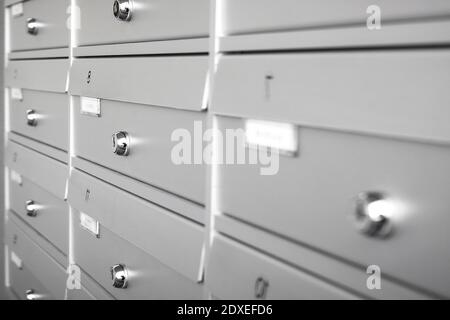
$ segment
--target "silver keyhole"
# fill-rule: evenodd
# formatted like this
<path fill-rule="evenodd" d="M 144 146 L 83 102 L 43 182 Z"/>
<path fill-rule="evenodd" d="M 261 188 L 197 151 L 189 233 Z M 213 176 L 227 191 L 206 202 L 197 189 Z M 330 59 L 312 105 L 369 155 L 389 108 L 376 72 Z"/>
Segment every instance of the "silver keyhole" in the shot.
<path fill-rule="evenodd" d="M 121 289 L 123 289 L 127 288 L 128 282 L 128 272 L 126 266 L 122 264 L 118 264 L 111 267 L 111 275 L 113 283 L 113 287 Z"/>
<path fill-rule="evenodd" d="M 117 132 L 112 135 L 112 148 L 114 153 L 120 156 L 128 156 L 130 151 L 130 139 L 128 133 L 123 131 L 119 131 L 121 132 Z"/>
<path fill-rule="evenodd" d="M 28 18 L 27 21 L 27 32 L 31 35 L 37 35 L 38 33 L 38 24 L 36 19 L 34 18 Z"/>
<path fill-rule="evenodd" d="M 113 13 L 116 18 L 123 21 L 130 21 L 132 16 L 132 1 L 130 0 L 115 0 L 113 4 Z"/>
<path fill-rule="evenodd" d="M 34 201 L 32 200 L 28 200 L 26 203 L 26 212 L 27 216 L 32 217 L 36 217 L 37 215 L 37 207 Z"/>
<path fill-rule="evenodd" d="M 384 194 L 380 192 L 362 192 L 356 196 L 356 206 L 354 214 L 355 225 L 360 232 L 368 236 L 375 237 L 387 237 L 392 231 L 392 224 L 389 217 L 391 213 L 391 207 L 389 202 Z"/>
<path fill-rule="evenodd" d="M 37 126 L 37 114 L 34 109 L 31 109 L 27 110 L 27 115 L 26 113 L 27 120 L 27 124 L 30 126 Z"/>

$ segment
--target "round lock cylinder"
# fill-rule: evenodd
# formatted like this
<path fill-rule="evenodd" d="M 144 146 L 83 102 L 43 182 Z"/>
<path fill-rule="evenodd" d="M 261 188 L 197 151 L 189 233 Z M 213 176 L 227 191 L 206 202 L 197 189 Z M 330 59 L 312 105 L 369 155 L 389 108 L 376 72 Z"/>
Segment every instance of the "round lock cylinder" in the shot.
<path fill-rule="evenodd" d="M 132 1 L 130 0 L 115 0 L 113 4 L 113 13 L 116 18 L 123 21 L 130 21 L 132 16 Z"/>
<path fill-rule="evenodd" d="M 127 288 L 128 282 L 128 272 L 126 266 L 122 264 L 118 264 L 111 267 L 111 275 L 113 283 L 113 287 L 121 289 L 123 289 Z"/>
<path fill-rule="evenodd" d="M 27 21 L 27 30 L 28 34 L 33 35 L 37 35 L 38 33 L 38 24 L 36 19 L 34 18 L 28 18 Z"/>
<path fill-rule="evenodd" d="M 123 131 L 119 131 L 121 132 L 117 132 L 112 135 L 112 147 L 113 151 L 116 155 L 123 156 L 128 156 L 130 151 L 130 139 L 128 133 Z"/>
<path fill-rule="evenodd" d="M 361 192 L 356 199 L 356 206 L 354 216 L 356 226 L 361 233 L 371 237 L 387 237 L 392 231 L 392 224 L 390 220 L 391 210 L 391 206 L 385 195 L 380 192 Z"/>
<path fill-rule="evenodd" d="M 26 290 L 25 294 L 26 300 L 38 300 L 39 296 L 35 292 L 33 289 L 30 289 Z"/>
<path fill-rule="evenodd" d="M 27 110 L 27 115 L 26 113 L 27 119 L 27 124 L 30 126 L 37 126 L 37 114 L 34 109 L 31 109 Z"/>
<path fill-rule="evenodd" d="M 26 203 L 26 212 L 27 216 L 32 217 L 36 217 L 37 215 L 37 207 L 34 201 L 32 200 L 28 200 Z"/>

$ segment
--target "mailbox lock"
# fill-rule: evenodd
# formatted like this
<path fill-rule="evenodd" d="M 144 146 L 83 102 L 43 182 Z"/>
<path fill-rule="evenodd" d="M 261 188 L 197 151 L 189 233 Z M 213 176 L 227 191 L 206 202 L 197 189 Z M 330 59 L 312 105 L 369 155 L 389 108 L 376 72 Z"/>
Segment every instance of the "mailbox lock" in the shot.
<path fill-rule="evenodd" d="M 375 237 L 385 237 L 392 231 L 392 224 L 390 220 L 391 206 L 383 193 L 377 192 L 361 192 L 356 199 L 356 206 L 354 214 L 356 225 L 359 231 L 368 236 Z"/>
<path fill-rule="evenodd" d="M 131 20 L 132 12 L 132 1 L 130 0 L 115 0 L 113 4 L 113 13 L 116 18 L 123 21 L 127 21 Z"/>
<path fill-rule="evenodd" d="M 25 294 L 26 300 L 38 300 L 38 296 L 33 289 L 29 289 L 27 290 L 26 290 Z"/>
<path fill-rule="evenodd" d="M 114 133 L 112 136 L 112 140 L 113 152 L 118 155 L 121 156 L 125 156 L 129 155 L 130 149 L 130 139 L 128 133 L 123 131 L 119 131 L 121 132 Z"/>
<path fill-rule="evenodd" d="M 34 109 L 29 109 L 26 114 L 27 120 L 27 124 L 30 126 L 36 126 L 37 124 L 37 114 Z"/>
<path fill-rule="evenodd" d="M 113 287 L 121 289 L 123 289 L 127 288 L 128 282 L 128 272 L 125 265 L 121 264 L 118 264 L 111 267 L 111 275 L 113 283 Z"/>
<path fill-rule="evenodd" d="M 37 35 L 38 33 L 38 24 L 36 19 L 34 18 L 28 18 L 27 21 L 27 30 L 28 34 L 33 35 Z"/>
<path fill-rule="evenodd" d="M 37 208 L 35 202 L 33 200 L 30 200 L 26 201 L 26 212 L 27 216 L 32 217 L 36 217 L 37 215 Z"/>

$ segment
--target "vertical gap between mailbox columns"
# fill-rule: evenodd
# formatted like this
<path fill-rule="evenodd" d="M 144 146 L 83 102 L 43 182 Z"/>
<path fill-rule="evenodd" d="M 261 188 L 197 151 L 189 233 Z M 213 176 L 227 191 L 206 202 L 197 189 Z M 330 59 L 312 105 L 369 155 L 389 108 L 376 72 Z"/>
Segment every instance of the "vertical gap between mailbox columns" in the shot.
<path fill-rule="evenodd" d="M 218 193 L 217 189 L 219 176 L 218 178 L 217 158 L 214 158 L 218 155 L 217 148 L 218 147 L 216 134 L 217 126 L 217 122 L 214 116 L 209 110 L 212 99 L 212 95 L 214 91 L 214 83 L 217 64 L 219 55 L 218 48 L 218 42 L 220 38 L 221 23 L 220 14 L 221 14 L 222 0 L 211 1 L 210 14 L 210 30 L 208 81 L 208 115 L 207 119 L 208 129 L 213 129 L 212 145 L 213 157 L 208 165 L 207 178 L 206 184 L 207 188 L 206 200 L 205 234 L 204 251 L 204 272 L 207 272 L 212 242 L 215 233 L 214 224 L 214 218 L 218 211 Z M 211 299 L 212 296 L 205 284 L 205 299 Z"/>
<path fill-rule="evenodd" d="M 74 142 L 74 100 L 73 96 L 69 95 L 69 75 L 74 59 L 73 51 L 76 45 L 76 32 L 78 27 L 79 16 L 78 18 L 79 10 L 76 10 L 76 0 L 71 0 L 70 7 L 67 9 L 70 16 L 70 23 L 69 56 L 69 67 L 67 77 L 67 83 L 66 87 L 69 98 L 69 122 L 68 126 L 69 134 L 69 146 L 68 169 L 69 171 L 66 189 L 66 198 L 68 202 L 68 191 L 70 178 L 73 170 L 73 162 L 72 160 L 75 155 Z M 74 213 L 70 204 L 69 204 L 69 216 L 68 235 L 69 239 L 68 264 L 68 268 L 75 263 L 74 258 L 74 248 L 73 225 L 75 221 Z M 68 290 L 66 286 L 65 300 L 68 300 Z M 70 274 L 67 275 L 69 278 Z"/>
<path fill-rule="evenodd" d="M 9 114 L 10 110 L 9 99 L 10 91 L 4 84 L 3 91 L 4 95 L 3 99 L 4 101 L 3 122 L 4 126 L 3 131 L 3 158 L 5 162 L 5 154 L 8 138 L 8 134 L 10 126 L 9 123 Z M 9 21 L 10 11 L 9 7 L 6 8 L 2 6 L 2 10 L 4 10 L 4 49 L 3 71 L 4 73 L 8 65 L 8 59 L 10 51 L 10 25 Z M 2 217 L 3 221 L 3 236 L 6 229 L 6 224 L 8 220 L 8 210 L 10 206 L 9 201 L 9 171 L 5 163 L 3 168 L 4 174 L 3 180 L 4 190 L 3 194 L 4 200 L 4 216 Z M 5 243 L 4 250 L 4 275 L 5 287 L 10 288 L 9 256 L 9 250 L 7 245 Z"/>

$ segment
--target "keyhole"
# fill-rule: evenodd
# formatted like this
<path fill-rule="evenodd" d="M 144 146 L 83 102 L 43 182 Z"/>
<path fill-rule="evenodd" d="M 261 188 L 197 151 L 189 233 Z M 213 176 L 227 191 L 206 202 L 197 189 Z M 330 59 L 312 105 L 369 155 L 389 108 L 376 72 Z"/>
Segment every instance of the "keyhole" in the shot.
<path fill-rule="evenodd" d="M 15 233 L 13 236 L 13 244 L 17 244 L 18 238 L 18 237 Z"/>
<path fill-rule="evenodd" d="M 266 100 L 270 100 L 271 96 L 271 82 L 274 78 L 275 77 L 271 74 L 266 74 L 265 79 L 265 96 Z"/>
<path fill-rule="evenodd" d="M 255 285 L 255 297 L 258 299 L 265 299 L 267 294 L 267 290 L 269 285 L 269 282 L 264 279 L 265 278 L 260 277 L 256 280 Z"/>
<path fill-rule="evenodd" d="M 88 73 L 87 80 L 87 82 L 89 85 L 91 81 L 91 77 L 92 73 L 90 70 Z"/>
<path fill-rule="evenodd" d="M 17 152 L 14 152 L 13 155 L 13 162 L 17 162 L 18 155 Z"/>
<path fill-rule="evenodd" d="M 13 74 L 13 78 L 16 79 L 17 79 L 18 74 L 18 70 L 16 69 L 14 69 Z"/>
<path fill-rule="evenodd" d="M 85 201 L 89 201 L 90 200 L 90 196 L 91 192 L 89 189 L 86 189 L 85 197 Z"/>

